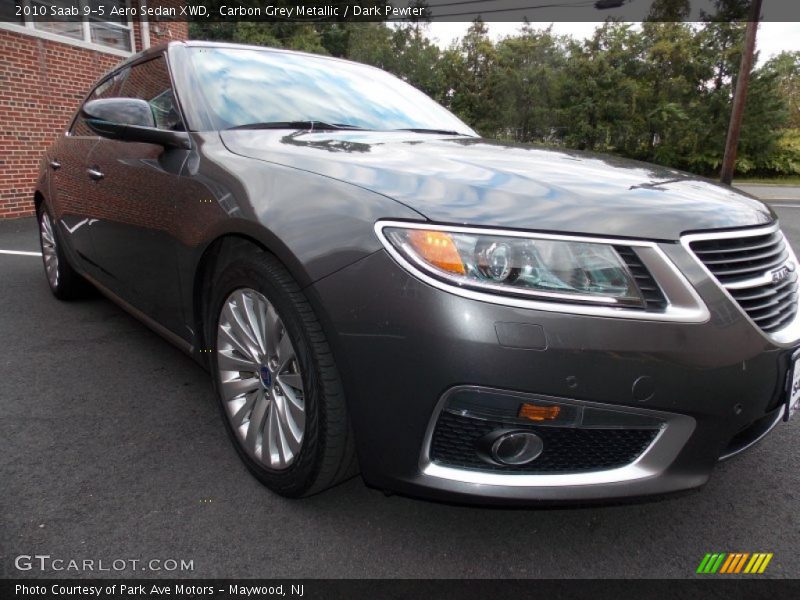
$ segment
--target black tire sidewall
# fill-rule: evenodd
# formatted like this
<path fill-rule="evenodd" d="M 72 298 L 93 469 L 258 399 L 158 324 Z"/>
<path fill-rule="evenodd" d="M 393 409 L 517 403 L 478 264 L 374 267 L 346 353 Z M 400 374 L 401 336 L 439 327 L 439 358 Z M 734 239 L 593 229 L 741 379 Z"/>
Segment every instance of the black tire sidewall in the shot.
<path fill-rule="evenodd" d="M 284 496 L 297 497 L 304 495 L 313 485 L 320 468 L 322 439 L 325 434 L 324 412 L 322 408 L 324 390 L 320 383 L 321 379 L 317 363 L 313 355 L 312 346 L 302 322 L 302 318 L 292 298 L 292 291 L 284 278 L 288 276 L 276 261 L 263 256 L 263 259 L 237 259 L 229 265 L 215 283 L 206 321 L 210 347 L 212 376 L 219 406 L 227 432 L 247 468 L 266 486 Z M 264 295 L 276 310 L 294 346 L 303 380 L 306 417 L 303 439 L 299 454 L 288 468 L 278 471 L 269 469 L 252 458 L 243 447 L 230 422 L 221 392 L 217 360 L 217 333 L 219 317 L 223 304 L 232 292 L 240 288 L 250 288 Z"/>

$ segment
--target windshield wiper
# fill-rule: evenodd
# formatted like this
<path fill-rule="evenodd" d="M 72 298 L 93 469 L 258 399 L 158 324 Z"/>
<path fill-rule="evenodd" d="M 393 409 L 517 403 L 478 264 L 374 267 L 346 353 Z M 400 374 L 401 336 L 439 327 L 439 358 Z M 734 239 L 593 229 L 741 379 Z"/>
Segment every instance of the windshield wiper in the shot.
<path fill-rule="evenodd" d="M 318 130 L 365 130 L 362 128 L 354 125 L 344 124 L 332 124 L 321 121 L 311 120 L 306 121 L 282 121 L 254 123 L 236 126 L 228 128 L 228 130 L 259 129 L 307 129 L 311 131 Z"/>
<path fill-rule="evenodd" d="M 391 131 L 405 131 L 417 133 L 426 133 L 444 135 L 448 135 L 467 136 L 467 134 L 462 133 L 452 130 L 437 129 L 425 128 L 403 128 L 397 129 Z"/>

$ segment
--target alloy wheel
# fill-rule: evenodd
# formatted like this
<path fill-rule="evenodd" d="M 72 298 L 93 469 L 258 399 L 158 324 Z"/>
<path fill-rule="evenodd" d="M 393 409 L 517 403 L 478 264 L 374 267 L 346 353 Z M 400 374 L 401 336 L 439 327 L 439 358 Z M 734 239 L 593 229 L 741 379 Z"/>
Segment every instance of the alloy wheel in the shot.
<path fill-rule="evenodd" d="M 293 343 L 273 305 L 258 291 L 248 288 L 241 288 L 232 292 L 223 302 L 220 312 L 217 331 L 217 365 L 222 399 L 226 415 L 239 442 L 248 454 L 257 461 L 272 470 L 284 470 L 294 463 L 302 447 L 306 417 L 302 374 Z"/>
<path fill-rule="evenodd" d="M 41 245 L 43 258 L 47 276 L 51 287 L 54 289 L 58 287 L 59 279 L 59 263 L 56 245 L 56 239 L 54 233 L 51 219 L 46 211 L 42 211 L 40 222 L 40 227 Z"/>

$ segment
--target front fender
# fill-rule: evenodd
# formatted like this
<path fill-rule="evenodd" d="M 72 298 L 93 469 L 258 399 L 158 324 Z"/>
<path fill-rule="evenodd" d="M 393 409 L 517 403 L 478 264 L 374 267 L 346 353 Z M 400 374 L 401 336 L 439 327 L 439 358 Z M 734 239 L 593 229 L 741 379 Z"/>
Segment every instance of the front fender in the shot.
<path fill-rule="evenodd" d="M 275 255 L 287 268 L 301 287 L 305 287 L 383 248 L 373 231 L 375 221 L 382 219 L 425 220 L 419 213 L 389 198 L 354 185 L 304 170 L 237 155 L 228 151 L 215 134 L 194 134 L 199 152 L 196 161 L 190 160 L 184 175 L 187 180 L 176 208 L 179 225 L 179 264 L 185 306 L 194 306 L 193 297 L 196 289 L 196 278 L 201 271 L 209 248 L 224 237 L 243 237 L 251 240 Z M 194 314 L 186 322 L 197 323 Z"/>

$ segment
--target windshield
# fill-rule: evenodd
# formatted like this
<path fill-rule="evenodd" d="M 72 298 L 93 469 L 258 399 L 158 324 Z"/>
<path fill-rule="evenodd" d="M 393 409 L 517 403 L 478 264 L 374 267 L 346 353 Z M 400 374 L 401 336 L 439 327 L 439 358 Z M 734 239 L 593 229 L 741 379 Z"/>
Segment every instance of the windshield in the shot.
<path fill-rule="evenodd" d="M 192 61 L 200 86 L 218 129 L 286 123 L 287 128 L 299 128 L 300 123 L 313 122 L 375 130 L 436 130 L 473 136 L 475 132 L 452 114 L 412 86 L 381 70 L 358 64 L 318 57 L 265 50 L 205 47 L 192 48 Z"/>

